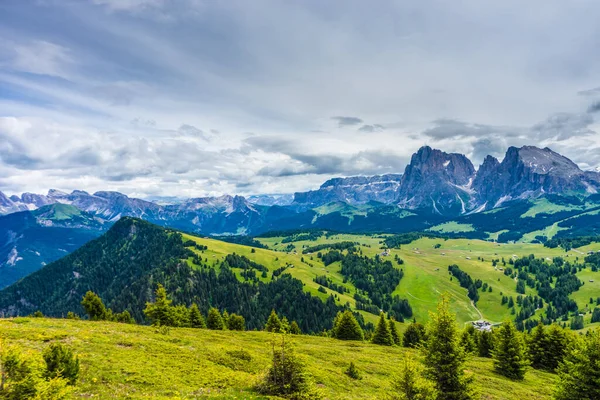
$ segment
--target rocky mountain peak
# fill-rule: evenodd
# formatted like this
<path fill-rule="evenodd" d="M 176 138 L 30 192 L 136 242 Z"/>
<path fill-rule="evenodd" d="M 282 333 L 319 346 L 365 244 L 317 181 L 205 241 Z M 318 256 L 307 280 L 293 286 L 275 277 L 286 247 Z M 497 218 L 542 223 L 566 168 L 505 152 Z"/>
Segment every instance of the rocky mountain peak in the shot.
<path fill-rule="evenodd" d="M 3 192 L 0 192 L 0 207 L 10 207 L 13 203 Z"/>
<path fill-rule="evenodd" d="M 455 153 L 447 153 L 424 145 L 411 158 L 410 164 L 406 167 L 400 187 L 398 199 L 400 207 L 413 208 L 430 208 L 434 213 L 443 214 L 452 214 L 466 211 L 465 205 L 469 200 L 470 185 L 475 174 L 475 168 L 469 159 L 464 155 Z"/>

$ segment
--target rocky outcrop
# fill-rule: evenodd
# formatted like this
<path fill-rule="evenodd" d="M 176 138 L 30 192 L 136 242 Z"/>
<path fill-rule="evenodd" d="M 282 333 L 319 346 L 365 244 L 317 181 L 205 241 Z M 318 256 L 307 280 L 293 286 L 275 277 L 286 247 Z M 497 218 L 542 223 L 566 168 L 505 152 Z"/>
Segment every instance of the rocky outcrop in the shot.
<path fill-rule="evenodd" d="M 520 148 L 510 147 L 501 163 L 492 160 L 488 157 L 481 166 L 474 181 L 473 186 L 478 204 L 488 203 L 488 208 L 496 207 L 509 200 L 538 197 L 544 194 L 593 194 L 600 190 L 600 174 L 591 171 L 585 172 L 569 159 L 547 148 L 542 149 L 532 146 L 524 146 Z"/>
<path fill-rule="evenodd" d="M 447 153 L 425 146 L 412 156 L 410 164 L 406 167 L 399 190 L 397 200 L 399 205 L 404 208 L 415 209 L 429 209 L 435 213 L 445 215 L 457 214 L 466 212 L 472 192 L 471 185 L 475 175 L 475 168 L 469 159 L 464 155 L 455 153 Z"/>
<path fill-rule="evenodd" d="M 359 176 L 344 178 L 334 178 L 329 180 L 322 184 L 318 190 L 303 192 L 298 192 L 294 194 L 294 203 L 314 207 L 333 202 L 345 202 L 354 205 L 367 203 L 372 201 L 384 203 L 391 203 L 396 199 L 402 176 L 401 174 L 385 174 L 387 175 L 367 176 Z"/>

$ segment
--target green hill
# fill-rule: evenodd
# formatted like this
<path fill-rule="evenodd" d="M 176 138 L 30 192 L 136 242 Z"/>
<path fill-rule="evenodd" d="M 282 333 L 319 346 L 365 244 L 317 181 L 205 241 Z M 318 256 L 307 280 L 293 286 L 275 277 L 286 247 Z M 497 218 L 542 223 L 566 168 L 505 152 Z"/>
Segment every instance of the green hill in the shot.
<path fill-rule="evenodd" d="M 394 236 L 337 234 L 320 231 L 257 239 L 269 249 L 253 247 L 183 234 L 132 218 L 123 218 L 101 237 L 0 292 L 0 311 L 7 315 L 27 315 L 39 309 L 46 315 L 61 317 L 71 310 L 82 315 L 81 298 L 89 290 L 96 292 L 116 313 L 127 309 L 138 322 L 147 322 L 142 312 L 146 302 L 151 300 L 157 283 L 163 283 L 177 304 L 197 303 L 205 314 L 210 306 L 245 316 L 249 329 L 262 327 L 272 309 L 299 323 L 303 332 L 317 332 L 331 328 L 331 322 L 338 310 L 348 307 L 357 312 L 363 324 L 375 323 L 380 309 L 392 314 L 400 321 L 404 318 L 425 322 L 443 293 L 447 293 L 459 323 L 482 319 L 499 322 L 507 318 L 529 320 L 545 317 L 549 302 L 564 309 L 559 315 L 572 316 L 582 313 L 587 326 L 600 291 L 600 274 L 590 267 L 582 268 L 586 252 L 600 250 L 600 243 L 593 243 L 578 249 L 547 248 L 539 244 L 501 244 L 479 240 L 412 237 L 401 246 L 384 251 L 385 243 Z M 542 302 L 535 278 L 518 292 L 517 272 L 507 273 L 513 262 L 533 253 L 548 269 L 555 257 L 561 257 L 565 264 L 579 266 L 574 271 L 582 286 L 578 288 L 569 286 L 569 293 L 557 299 L 550 293 Z M 476 303 L 469 297 L 467 287 L 448 273 L 448 265 L 455 265 L 478 285 Z M 514 311 L 503 301 L 504 297 L 514 299 Z M 534 305 L 521 303 L 519 295 L 534 301 Z M 333 248 L 346 244 L 341 253 Z M 343 250 L 352 245 L 352 251 Z"/>
<path fill-rule="evenodd" d="M 172 328 L 168 334 L 162 334 L 150 327 L 114 323 L 33 318 L 0 319 L 0 335 L 6 343 L 16 344 L 38 352 L 47 346 L 49 342 L 59 341 L 69 345 L 80 358 L 82 371 L 74 398 L 127 399 L 264 399 L 251 390 L 269 366 L 272 334 L 261 332 L 214 331 L 182 328 Z M 295 336 L 296 352 L 305 360 L 308 371 L 328 399 L 383 399 L 390 386 L 390 380 L 403 356 L 415 357 L 416 352 L 402 348 L 379 346 L 361 342 L 348 342 L 313 336 Z M 477 399 L 496 400 L 528 399 L 535 400 L 551 399 L 557 375 L 534 370 L 528 371 L 523 382 L 512 381 L 493 373 L 491 359 L 471 357 L 465 366 L 474 375 Z M 354 380 L 342 373 L 353 360 L 364 377 L 360 380 Z"/>

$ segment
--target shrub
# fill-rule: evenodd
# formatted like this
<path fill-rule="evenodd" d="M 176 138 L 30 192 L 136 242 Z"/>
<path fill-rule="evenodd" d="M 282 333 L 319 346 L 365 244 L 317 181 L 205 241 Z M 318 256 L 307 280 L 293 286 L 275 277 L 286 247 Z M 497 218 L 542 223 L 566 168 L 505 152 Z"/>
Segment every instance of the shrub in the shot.
<path fill-rule="evenodd" d="M 349 367 L 343 372 L 348 376 L 353 379 L 358 380 L 362 379 L 362 377 L 358 369 L 354 363 L 355 362 L 350 362 L 350 363 Z"/>
<path fill-rule="evenodd" d="M 228 329 L 231 330 L 240 331 L 244 331 L 246 327 L 245 324 L 245 320 L 243 316 L 233 313 L 229 316 L 228 323 Z"/>
<path fill-rule="evenodd" d="M 80 368 L 79 364 L 79 360 L 70 349 L 60 343 L 53 343 L 43 352 L 43 358 L 46 364 L 46 370 L 43 376 L 47 379 L 52 379 L 58 377 L 66 379 L 70 385 L 74 385 L 78 380 Z"/>
<path fill-rule="evenodd" d="M 272 346 L 273 357 L 271 366 L 261 383 L 256 387 L 260 394 L 278 396 L 294 400 L 307 399 L 317 399 L 321 397 L 314 387 L 310 378 L 305 371 L 305 365 L 296 355 L 287 335 L 281 335 L 280 342 L 274 339 Z"/>

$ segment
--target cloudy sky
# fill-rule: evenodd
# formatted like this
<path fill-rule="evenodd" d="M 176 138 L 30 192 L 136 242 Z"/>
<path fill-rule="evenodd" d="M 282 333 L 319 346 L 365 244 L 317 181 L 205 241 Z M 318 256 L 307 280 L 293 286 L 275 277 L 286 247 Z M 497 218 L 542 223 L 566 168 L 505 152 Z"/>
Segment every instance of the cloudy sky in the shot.
<path fill-rule="evenodd" d="M 600 167 L 600 3 L 596 0 L 467 1 L 425 0 L 420 1 L 288 0 L 1 0 L 0 5 L 0 190 L 11 194 L 25 191 L 44 192 L 49 189 L 118 190 L 133 196 L 193 196 L 222 194 L 282 193 L 313 188 L 332 176 L 402 172 L 412 153 L 425 144 L 448 151 L 466 153 L 477 166 L 488 153 L 501 158 L 509 145 L 545 145 L 575 160 L 584 170 Z"/>

